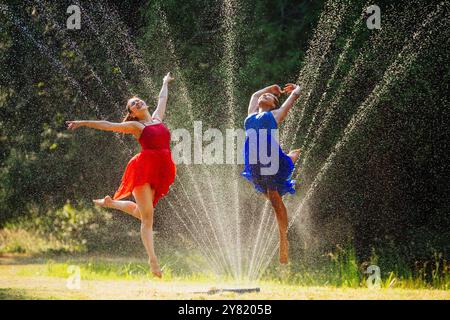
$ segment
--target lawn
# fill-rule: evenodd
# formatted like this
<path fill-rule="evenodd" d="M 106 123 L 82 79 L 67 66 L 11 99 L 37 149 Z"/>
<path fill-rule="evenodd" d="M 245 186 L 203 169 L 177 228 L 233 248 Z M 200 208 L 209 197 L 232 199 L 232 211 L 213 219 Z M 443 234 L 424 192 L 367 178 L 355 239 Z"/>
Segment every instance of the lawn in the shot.
<path fill-rule="evenodd" d="M 143 261 L 122 258 L 93 256 L 81 257 L 38 258 L 22 255 L 3 255 L 0 259 L 0 299 L 244 299 L 266 300 L 271 299 L 429 299 L 450 300 L 450 291 L 431 289 L 384 288 L 380 289 L 336 287 L 330 286 L 305 286 L 286 284 L 279 281 L 261 281 L 253 283 L 237 283 L 233 280 L 217 279 L 212 275 L 192 274 L 184 277 L 167 273 L 162 280 L 151 278 L 144 269 Z M 248 293 L 220 292 L 213 294 L 207 294 L 212 289 L 253 288 L 260 288 L 259 292 Z M 80 274 L 79 288 L 68 280 L 71 275 L 75 275 L 78 269 Z"/>

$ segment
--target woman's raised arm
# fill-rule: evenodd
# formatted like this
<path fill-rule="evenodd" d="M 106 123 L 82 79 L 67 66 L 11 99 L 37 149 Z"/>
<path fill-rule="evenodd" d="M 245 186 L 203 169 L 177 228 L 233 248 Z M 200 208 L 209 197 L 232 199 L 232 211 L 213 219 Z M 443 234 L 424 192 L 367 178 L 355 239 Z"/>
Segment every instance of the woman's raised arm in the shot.
<path fill-rule="evenodd" d="M 259 90 L 252 95 L 250 100 L 248 110 L 248 114 L 250 114 L 255 113 L 258 109 L 258 101 L 259 97 L 265 93 L 271 93 L 277 96 L 279 96 L 282 92 L 281 88 L 277 85 L 276 84 L 264 88 L 260 90 Z"/>
<path fill-rule="evenodd" d="M 74 130 L 78 128 L 83 126 L 105 131 L 110 131 L 131 134 L 137 135 L 141 131 L 141 127 L 139 123 L 135 121 L 129 121 L 118 123 L 111 122 L 103 120 L 83 120 L 79 121 L 66 121 L 66 124 L 68 124 L 68 129 Z"/>
<path fill-rule="evenodd" d="M 169 72 L 163 79 L 163 83 L 159 96 L 158 104 L 156 109 L 153 114 L 152 117 L 157 118 L 161 121 L 163 120 L 165 113 L 167 105 L 168 95 L 168 83 L 172 81 L 174 79 Z"/>
<path fill-rule="evenodd" d="M 291 84 L 287 84 L 284 89 L 285 94 L 290 92 L 290 95 L 285 101 L 280 108 L 277 109 L 272 111 L 273 114 L 278 124 L 282 122 L 285 118 L 299 96 L 300 94 L 300 87 L 299 85 Z"/>

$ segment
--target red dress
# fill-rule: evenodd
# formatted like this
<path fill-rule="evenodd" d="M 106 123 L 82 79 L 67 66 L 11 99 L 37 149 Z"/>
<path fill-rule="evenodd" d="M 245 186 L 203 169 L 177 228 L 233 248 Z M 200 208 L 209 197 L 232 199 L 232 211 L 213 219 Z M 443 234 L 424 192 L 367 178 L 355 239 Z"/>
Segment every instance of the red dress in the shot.
<path fill-rule="evenodd" d="M 176 173 L 176 167 L 173 161 L 170 149 L 170 133 L 167 127 L 162 123 L 146 125 L 141 134 L 139 141 L 141 147 L 141 152 L 132 157 L 128 163 L 122 178 L 121 184 L 114 195 L 113 199 L 121 199 L 130 195 L 135 187 L 148 183 L 154 191 L 153 206 L 155 206 L 160 198 L 167 194 L 170 186 L 174 181 Z"/>

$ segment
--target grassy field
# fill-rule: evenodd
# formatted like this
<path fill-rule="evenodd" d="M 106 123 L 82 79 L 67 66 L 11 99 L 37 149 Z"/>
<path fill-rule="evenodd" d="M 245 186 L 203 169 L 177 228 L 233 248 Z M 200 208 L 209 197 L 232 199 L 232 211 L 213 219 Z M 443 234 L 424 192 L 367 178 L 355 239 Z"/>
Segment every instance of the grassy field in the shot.
<path fill-rule="evenodd" d="M 101 257 L 82 257 L 76 258 L 60 257 L 55 259 L 39 258 L 22 255 L 2 255 L 0 259 L 0 299 L 265 299 L 433 299 L 446 300 L 450 299 L 450 291 L 431 289 L 406 289 L 398 288 L 378 289 L 333 287 L 329 286 L 311 287 L 291 285 L 273 281 L 263 281 L 256 283 L 233 283 L 233 281 L 216 279 L 212 276 L 199 274 L 183 277 L 167 274 L 162 280 L 154 279 L 148 276 L 142 261 L 119 258 Z M 67 281 L 69 275 L 69 265 L 79 266 L 81 280 L 79 288 L 68 288 Z M 261 292 L 240 294 L 227 292 L 208 294 L 207 291 L 213 289 L 246 288 L 259 287 Z"/>
<path fill-rule="evenodd" d="M 205 271 L 206 260 L 197 251 L 173 244 L 169 245 L 157 238 L 156 244 L 164 274 L 163 279 L 154 279 L 150 275 L 138 233 L 132 235 L 124 234 L 120 240 L 107 238 L 108 234 L 119 235 L 122 229 L 114 229 L 114 224 L 108 225 L 108 233 L 88 234 L 89 246 L 83 245 L 82 239 L 70 233 L 64 237 L 46 236 L 34 230 L 41 230 L 40 224 L 27 225 L 18 224 L 0 230 L 0 299 L 255 299 L 259 300 L 274 299 L 429 299 L 450 300 L 450 269 L 446 260 L 437 254 L 431 268 L 419 268 L 417 272 L 412 272 L 396 254 L 374 255 L 372 261 L 359 261 L 352 246 L 339 248 L 310 265 L 306 259 L 293 259 L 288 266 L 280 267 L 275 262 L 263 273 L 260 281 L 251 283 L 221 278 Z M 381 265 L 380 289 L 367 289 L 365 270 L 369 264 Z M 221 289 L 252 288 L 261 288 L 259 292 L 241 294 L 233 292 L 219 292 L 208 294 L 210 290 Z M 79 270 L 80 288 L 67 286 L 68 279 Z M 115 254 L 111 253 L 110 242 L 127 244 L 115 249 Z M 68 216 L 83 216 L 66 209 Z"/>

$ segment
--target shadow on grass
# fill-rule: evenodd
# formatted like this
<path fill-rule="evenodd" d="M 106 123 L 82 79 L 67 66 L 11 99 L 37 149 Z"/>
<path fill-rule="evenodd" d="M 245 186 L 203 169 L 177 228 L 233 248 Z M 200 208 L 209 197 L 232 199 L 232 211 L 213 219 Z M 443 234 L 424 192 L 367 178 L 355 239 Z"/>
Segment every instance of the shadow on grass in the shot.
<path fill-rule="evenodd" d="M 8 288 L 0 288 L 0 300 L 34 300 L 37 298 L 27 295 L 25 291 L 26 290 L 21 290 Z"/>

